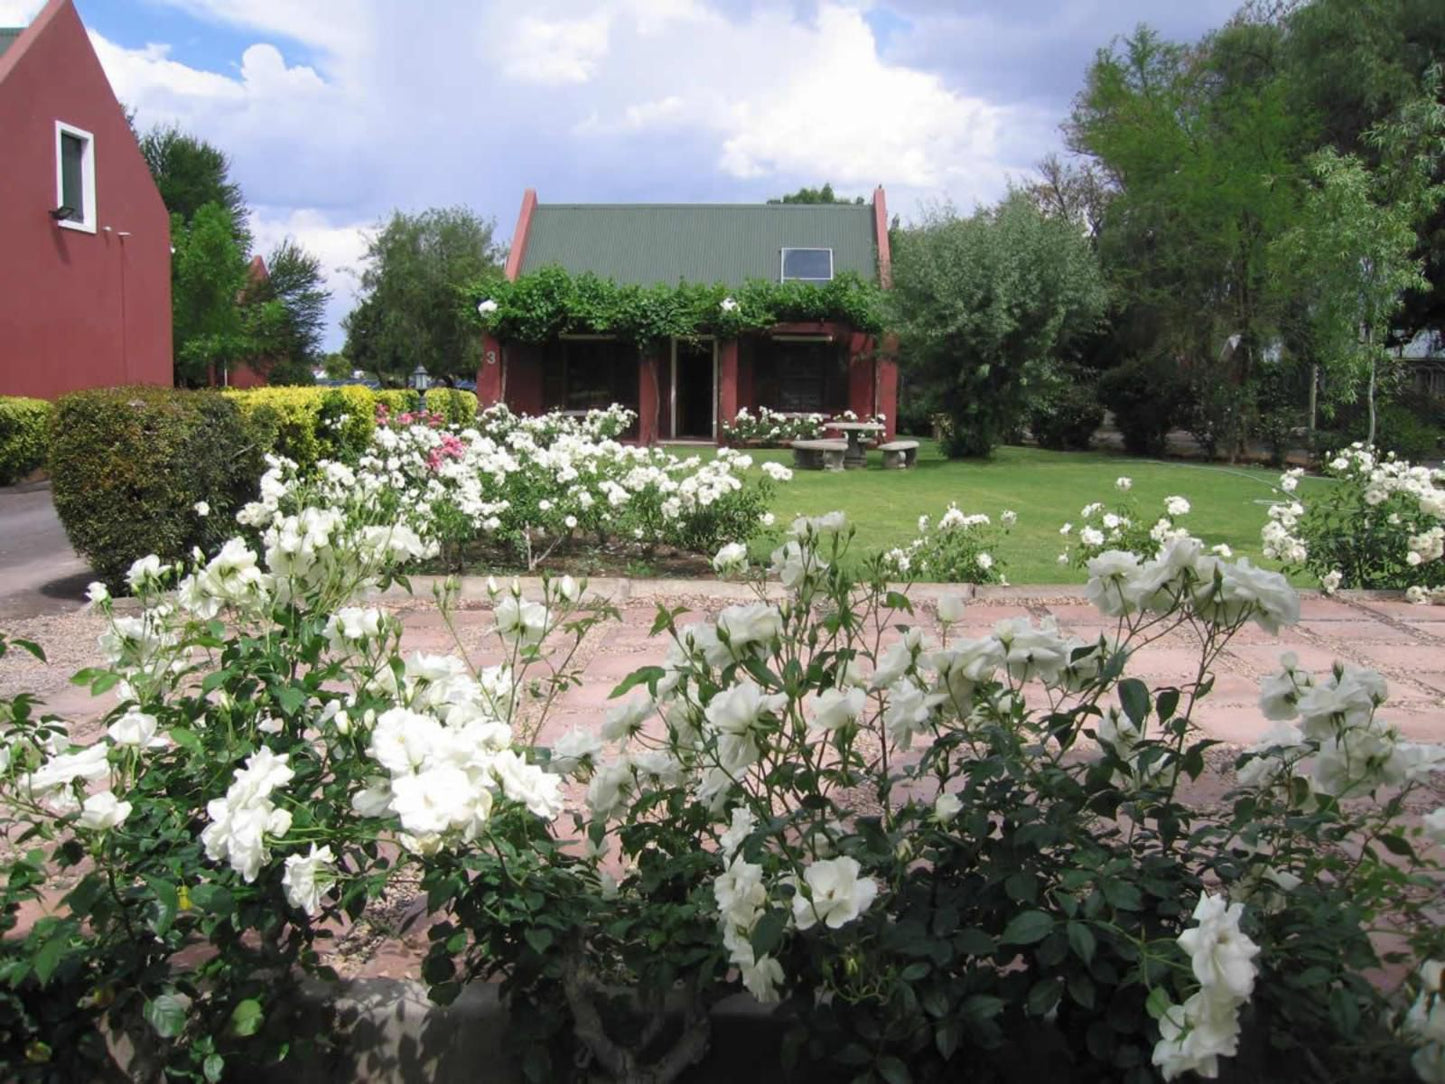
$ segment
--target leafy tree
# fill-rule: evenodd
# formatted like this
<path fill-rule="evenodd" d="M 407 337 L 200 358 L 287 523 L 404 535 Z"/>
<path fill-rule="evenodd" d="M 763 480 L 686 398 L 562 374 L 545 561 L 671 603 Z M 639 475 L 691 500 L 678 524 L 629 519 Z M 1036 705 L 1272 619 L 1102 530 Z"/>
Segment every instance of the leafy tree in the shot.
<path fill-rule="evenodd" d="M 1051 152 L 1036 167 L 1039 179 L 1024 189 L 1042 213 L 1069 220 L 1092 238 L 1096 237 L 1109 201 L 1113 193 L 1108 181 L 1099 165 L 1090 160 L 1070 164 Z"/>
<path fill-rule="evenodd" d="M 1445 53 L 1445 6 L 1434 0 L 1314 0 L 1287 13 L 1286 54 L 1293 110 L 1317 122 L 1320 141 L 1344 155 L 1355 155 L 1372 171 L 1383 163 L 1381 151 L 1367 135 L 1418 98 L 1429 70 Z M 1414 254 L 1423 261 L 1428 287 L 1407 292 L 1400 312 L 1395 316 L 1394 338 L 1405 342 L 1423 328 L 1445 326 L 1445 206 L 1438 206 L 1418 223 Z M 1437 156 L 1430 171 L 1435 184 L 1445 182 L 1445 157 Z M 1441 101 L 1438 82 L 1434 98 Z"/>
<path fill-rule="evenodd" d="M 1003 436 L 1020 424 L 1033 380 L 1095 324 L 1105 307 L 1107 294 L 1097 260 L 1085 236 L 1067 219 L 1041 214 L 1026 193 L 1015 191 L 995 207 L 961 218 L 945 211 L 915 229 L 899 232 L 894 253 L 894 289 L 889 293 L 909 380 L 937 389 L 943 407 L 953 420 L 950 455 L 987 455 Z"/>
<path fill-rule="evenodd" d="M 435 379 L 473 376 L 478 366 L 480 343 L 471 314 L 465 311 L 465 291 L 479 279 L 500 274 L 502 251 L 493 239 L 494 225 L 463 207 L 431 209 L 412 215 L 397 210 L 370 240 L 361 281 L 362 294 L 358 306 L 344 321 L 347 337 L 345 353 L 355 367 L 376 374 L 384 383 L 401 384 L 419 364 Z"/>
<path fill-rule="evenodd" d="M 1445 110 L 1438 101 L 1439 68 L 1427 80 L 1425 94 L 1406 106 L 1393 122 L 1372 128 L 1367 140 L 1383 162 L 1373 171 L 1358 157 L 1326 147 L 1310 159 L 1317 186 L 1307 195 L 1305 220 L 1279 241 L 1280 276 L 1295 283 L 1301 294 L 1309 297 L 1307 326 L 1316 358 L 1325 366 L 1337 398 L 1365 383 L 1368 418 L 1367 443 L 1375 444 L 1378 373 L 1389 357 L 1386 347 L 1407 291 L 1427 289 L 1422 262 L 1416 254 L 1416 224 L 1436 211 L 1445 189 L 1434 180 L 1434 163 L 1445 149 Z"/>
<path fill-rule="evenodd" d="M 167 209 L 173 215 L 179 215 L 184 224 L 190 224 L 202 207 L 215 204 L 226 212 L 234 236 L 244 251 L 249 251 L 250 241 L 247 220 L 249 212 L 239 185 L 230 178 L 230 162 L 225 153 L 208 143 L 173 126 L 151 128 L 139 138 L 139 146 Z"/>
<path fill-rule="evenodd" d="M 849 204 L 860 205 L 866 201 L 860 196 L 850 200 L 835 194 L 830 183 L 825 183 L 819 188 L 802 187 L 796 192 L 768 200 L 768 204 Z"/>
<path fill-rule="evenodd" d="M 188 224 L 179 213 L 172 216 L 172 289 L 176 383 L 193 386 L 207 384 L 214 367 L 249 361 L 257 356 L 257 338 L 276 334 L 285 316 L 280 301 L 266 301 L 245 307 L 240 302 L 248 280 L 247 255 L 232 231 L 233 218 L 228 208 L 218 203 L 207 203 L 198 208 Z"/>
<path fill-rule="evenodd" d="M 327 378 L 334 380 L 344 380 L 352 377 L 353 369 L 351 362 L 343 352 L 328 352 L 323 358 L 321 364 Z"/>
<path fill-rule="evenodd" d="M 320 344 L 330 292 L 324 288 L 320 260 L 288 238 L 280 243 L 266 262 L 268 274 L 249 284 L 242 301 L 246 307 L 276 301 L 284 311 L 284 318 L 276 325 L 266 341 L 256 343 L 257 352 L 270 361 L 268 377 L 270 383 L 312 383 L 312 371 L 320 356 Z"/>

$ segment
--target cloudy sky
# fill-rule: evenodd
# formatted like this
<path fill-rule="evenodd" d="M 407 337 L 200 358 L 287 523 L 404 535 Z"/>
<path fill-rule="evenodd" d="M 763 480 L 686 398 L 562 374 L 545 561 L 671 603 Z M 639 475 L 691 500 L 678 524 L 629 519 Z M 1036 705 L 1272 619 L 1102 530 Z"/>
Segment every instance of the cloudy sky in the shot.
<path fill-rule="evenodd" d="M 1229 18 L 1237 0 L 546 0 L 74 0 L 119 99 L 135 109 L 139 126 L 175 122 L 226 150 L 251 207 L 259 249 L 266 251 L 289 233 L 322 258 L 334 293 L 328 347 L 340 346 L 339 320 L 351 306 L 364 232 L 393 209 L 463 204 L 496 221 L 500 238 L 509 239 L 524 187 L 536 187 L 541 201 L 755 201 L 827 180 L 847 194 L 865 194 L 881 182 L 892 209 L 906 217 L 945 198 L 964 208 L 993 199 L 1059 143 L 1058 129 L 1096 49 L 1143 20 L 1177 39 L 1192 39 Z M 0 26 L 27 23 L 42 0 L 0 0 Z"/>

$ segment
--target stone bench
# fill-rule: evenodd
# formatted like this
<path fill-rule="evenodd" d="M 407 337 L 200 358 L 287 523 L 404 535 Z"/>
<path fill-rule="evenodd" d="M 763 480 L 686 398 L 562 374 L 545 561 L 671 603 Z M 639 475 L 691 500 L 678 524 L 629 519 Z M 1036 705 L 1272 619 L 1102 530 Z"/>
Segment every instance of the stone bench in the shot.
<path fill-rule="evenodd" d="M 883 453 L 883 469 L 911 469 L 916 463 L 917 451 L 919 446 L 917 441 L 904 440 L 881 444 L 878 449 Z"/>
<path fill-rule="evenodd" d="M 847 440 L 834 440 L 818 439 L 792 441 L 795 469 L 816 470 L 843 471 L 844 467 L 844 458 L 848 447 Z"/>

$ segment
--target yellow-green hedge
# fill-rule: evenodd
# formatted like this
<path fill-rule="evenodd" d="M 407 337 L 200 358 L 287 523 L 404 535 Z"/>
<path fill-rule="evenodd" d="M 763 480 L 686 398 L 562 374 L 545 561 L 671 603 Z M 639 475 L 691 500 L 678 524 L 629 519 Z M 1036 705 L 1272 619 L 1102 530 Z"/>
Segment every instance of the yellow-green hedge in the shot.
<path fill-rule="evenodd" d="M 322 458 L 355 459 L 366 450 L 374 429 L 376 405 L 382 403 L 395 410 L 415 409 L 418 397 L 414 390 L 373 391 L 360 385 L 337 387 L 265 387 L 224 392 L 237 405 L 248 429 L 254 433 L 263 451 L 284 455 L 306 469 Z"/>
<path fill-rule="evenodd" d="M 53 405 L 48 401 L 21 397 L 0 396 L 0 485 L 11 485 L 45 464 L 47 449 L 47 433 Z"/>
<path fill-rule="evenodd" d="M 476 394 L 465 390 L 437 387 L 427 391 L 425 395 L 425 405 L 428 410 L 443 415 L 449 425 L 471 426 L 475 424 L 478 407 L 478 400 Z"/>

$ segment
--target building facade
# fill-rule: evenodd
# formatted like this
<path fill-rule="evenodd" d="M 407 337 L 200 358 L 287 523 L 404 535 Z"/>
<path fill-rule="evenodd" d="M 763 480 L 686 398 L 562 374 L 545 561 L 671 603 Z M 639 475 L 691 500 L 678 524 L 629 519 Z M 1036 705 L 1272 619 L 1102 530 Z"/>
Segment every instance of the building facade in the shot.
<path fill-rule="evenodd" d="M 483 406 L 502 401 L 517 412 L 580 411 L 620 403 L 639 413 L 635 438 L 642 443 L 676 440 L 718 442 L 741 408 L 834 415 L 850 410 L 861 417 L 883 415 L 891 438 L 896 415 L 897 367 L 889 349 L 875 336 L 840 322 L 782 323 L 739 338 L 674 339 L 644 348 L 604 335 L 562 336 L 544 343 L 511 342 L 486 336 L 476 389 Z M 870 204 L 540 204 L 533 189 L 526 192 L 504 272 L 509 280 L 551 266 L 639 286 L 686 283 L 741 285 L 751 279 L 823 283 L 846 271 L 887 287 L 890 262 L 885 194 L 879 187 Z"/>
<path fill-rule="evenodd" d="M 170 385 L 173 381 L 169 217 L 122 110 L 118 103 L 71 0 L 51 0 L 27 28 L 0 32 L 0 223 L 0 394 L 50 398 L 77 389 L 135 383 Z"/>

